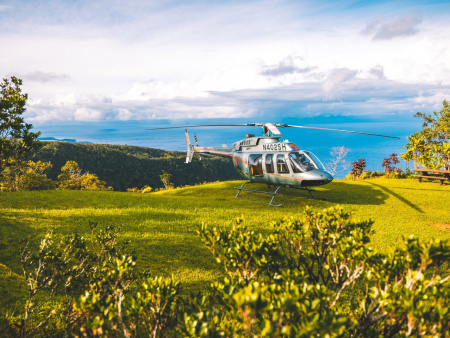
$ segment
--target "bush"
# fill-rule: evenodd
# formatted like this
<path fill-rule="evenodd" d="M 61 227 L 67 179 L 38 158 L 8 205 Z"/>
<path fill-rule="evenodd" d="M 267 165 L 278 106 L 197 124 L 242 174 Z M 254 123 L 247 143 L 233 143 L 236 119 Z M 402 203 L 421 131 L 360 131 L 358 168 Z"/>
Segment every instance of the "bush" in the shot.
<path fill-rule="evenodd" d="M 128 192 L 139 193 L 150 193 L 153 189 L 147 185 L 145 185 L 145 186 L 140 189 L 139 189 L 136 187 L 132 188 L 128 188 L 127 190 Z"/>
<path fill-rule="evenodd" d="M 213 294 L 217 295 L 215 301 L 226 306 L 219 315 L 214 316 L 207 306 L 201 309 L 207 314 L 200 320 L 194 316 L 188 324 L 196 320 L 198 326 L 212 329 L 223 328 L 221 334 L 228 336 L 234 335 L 279 337 L 284 336 L 309 337 L 314 336 L 345 337 L 414 336 L 449 336 L 449 322 L 445 317 L 450 313 L 447 304 L 450 295 L 447 259 L 450 255 L 450 247 L 437 239 L 423 243 L 412 237 L 401 240 L 399 247 L 393 248 L 386 254 L 374 252 L 369 245 L 372 232 L 372 221 L 353 221 L 350 214 L 339 207 L 315 212 L 307 207 L 303 220 L 285 219 L 272 223 L 273 233 L 265 237 L 239 225 L 230 230 L 211 229 L 204 226 L 200 233 L 204 242 L 228 273 L 229 277 L 213 285 Z"/>
<path fill-rule="evenodd" d="M 27 162 L 16 162 L 9 167 L 0 177 L 0 191 L 22 191 L 45 190 L 51 190 L 56 188 L 56 183 L 52 180 L 47 178 L 46 173 L 53 165 L 49 162 L 36 161 L 38 162 L 29 161 Z"/>
<path fill-rule="evenodd" d="M 405 176 L 402 169 L 401 168 L 397 168 L 396 165 L 401 162 L 398 158 L 397 154 L 393 153 L 389 157 L 384 159 L 382 165 L 385 169 L 385 177 L 390 178 L 404 178 Z"/>
<path fill-rule="evenodd" d="M 101 180 L 94 174 L 90 174 L 89 172 L 82 174 L 82 171 L 79 167 L 78 163 L 74 161 L 67 161 L 65 165 L 61 169 L 61 173 L 58 177 L 58 184 L 60 189 L 65 190 L 113 190 L 113 187 L 106 187 L 107 183 Z"/>
<path fill-rule="evenodd" d="M 341 207 L 332 207 L 319 212 L 307 207 L 302 218 L 284 218 L 271 223 L 271 233 L 264 235 L 255 233 L 244 225 L 242 218 L 236 219 L 236 225 L 229 229 L 212 228 L 203 224 L 199 230 L 199 235 L 218 263 L 223 266 L 227 276 L 213 283 L 207 291 L 180 298 L 180 284 L 170 278 L 150 277 L 147 272 L 137 273 L 135 256 L 127 252 L 127 243 L 117 245 L 118 227 L 97 228 L 97 224 L 91 224 L 92 232 L 90 243 L 81 236 L 73 235 L 54 243 L 51 234 L 47 235 L 36 252 L 22 250 L 22 267 L 30 289 L 24 315 L 15 318 L 20 336 L 47 334 L 51 328 L 54 336 L 157 337 L 177 335 L 188 337 L 401 337 L 411 336 L 449 337 L 450 327 L 448 302 L 450 301 L 449 270 L 450 246 L 438 240 L 422 242 L 413 237 L 401 239 L 398 247 L 393 247 L 386 253 L 375 252 L 370 246 L 373 221 L 357 221 Z M 59 298 L 58 304 L 49 302 Z"/>
<path fill-rule="evenodd" d="M 360 179 L 363 172 L 366 167 L 366 163 L 365 159 L 360 159 L 357 161 L 353 162 L 352 167 L 352 169 L 348 176 L 345 178 L 357 180 L 355 179 Z"/>

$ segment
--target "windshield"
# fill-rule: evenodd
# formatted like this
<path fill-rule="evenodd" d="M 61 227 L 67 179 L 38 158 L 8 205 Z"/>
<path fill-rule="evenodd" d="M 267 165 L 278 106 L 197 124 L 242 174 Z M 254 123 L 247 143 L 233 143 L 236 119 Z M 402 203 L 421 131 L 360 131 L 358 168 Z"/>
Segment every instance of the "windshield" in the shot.
<path fill-rule="evenodd" d="M 312 162 L 316 165 L 317 169 L 324 170 L 325 170 L 325 168 L 321 161 L 311 152 L 307 151 L 304 151 L 304 154 L 310 158 Z"/>
<path fill-rule="evenodd" d="M 291 162 L 294 172 L 307 172 L 313 170 L 320 169 L 324 170 L 323 166 L 319 159 L 313 154 L 309 152 L 303 152 L 300 151 L 296 152 L 292 152 L 288 155 Z"/>

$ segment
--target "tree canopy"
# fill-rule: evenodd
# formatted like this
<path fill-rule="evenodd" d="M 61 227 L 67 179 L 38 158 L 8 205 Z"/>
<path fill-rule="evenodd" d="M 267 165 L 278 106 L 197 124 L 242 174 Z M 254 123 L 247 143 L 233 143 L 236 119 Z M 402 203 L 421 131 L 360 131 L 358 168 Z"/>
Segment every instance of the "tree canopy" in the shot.
<path fill-rule="evenodd" d="M 422 131 L 414 133 L 408 137 L 409 143 L 406 145 L 407 151 L 400 156 L 407 161 L 413 160 L 415 165 L 420 165 L 425 168 L 432 169 L 439 169 L 443 167 L 446 170 L 450 170 L 450 101 L 444 100 L 442 109 L 438 112 L 434 111 L 433 115 L 419 112 L 414 115 L 422 119 Z"/>
<path fill-rule="evenodd" d="M 22 93 L 20 86 L 22 85 L 22 80 L 12 76 L 10 80 L 4 78 L 0 85 L 0 174 L 6 168 L 11 166 L 22 160 L 26 154 L 35 149 L 39 148 L 40 143 L 37 139 L 40 133 L 31 132 L 32 125 L 25 122 L 22 114 L 26 111 L 25 107 L 28 95 Z"/>

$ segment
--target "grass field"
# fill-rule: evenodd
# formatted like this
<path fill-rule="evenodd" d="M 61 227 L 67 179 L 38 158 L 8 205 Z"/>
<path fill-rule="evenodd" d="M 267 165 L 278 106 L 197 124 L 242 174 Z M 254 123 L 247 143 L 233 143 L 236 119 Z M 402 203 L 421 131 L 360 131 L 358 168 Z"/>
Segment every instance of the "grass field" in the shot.
<path fill-rule="evenodd" d="M 209 252 L 202 244 L 195 230 L 203 222 L 213 226 L 231 226 L 235 217 L 244 215 L 246 225 L 258 231 L 270 231 L 270 221 L 286 216 L 301 216 L 304 206 L 309 205 L 319 209 L 339 204 L 354 212 L 355 219 L 375 219 L 372 246 L 382 252 L 395 245 L 399 237 L 413 235 L 425 239 L 433 238 L 450 239 L 450 230 L 445 229 L 450 222 L 450 185 L 441 186 L 434 182 L 419 183 L 415 180 L 406 179 L 402 180 L 373 179 L 362 181 L 335 181 L 328 185 L 317 188 L 319 197 L 328 197 L 327 201 L 311 199 L 307 191 L 283 190 L 284 195 L 276 197 L 275 202 L 281 202 L 285 207 L 279 208 L 269 206 L 270 195 L 242 192 L 239 198 L 234 198 L 236 192 L 233 188 L 242 182 L 224 182 L 146 194 L 114 192 L 66 191 L 51 191 L 0 193 L 0 307 L 17 303 L 25 286 L 15 274 L 21 274 L 19 254 L 19 242 L 27 236 L 35 244 L 50 228 L 54 228 L 57 235 L 77 233 L 88 234 L 90 220 L 102 225 L 113 224 L 125 226 L 120 238 L 131 240 L 131 246 L 137 250 L 139 268 L 148 269 L 155 275 L 173 275 L 181 281 L 187 291 L 204 287 L 223 273 Z M 265 189 L 265 185 L 259 185 L 258 189 Z"/>

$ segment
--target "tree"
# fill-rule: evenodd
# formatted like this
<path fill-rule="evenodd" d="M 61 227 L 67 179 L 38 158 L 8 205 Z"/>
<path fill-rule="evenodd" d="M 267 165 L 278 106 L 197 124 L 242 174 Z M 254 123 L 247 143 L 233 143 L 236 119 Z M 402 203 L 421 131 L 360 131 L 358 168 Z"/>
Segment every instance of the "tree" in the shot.
<path fill-rule="evenodd" d="M 46 171 L 48 171 L 52 166 L 51 162 L 33 161 L 28 161 L 26 162 L 22 161 L 11 166 L 7 172 L 0 176 L 0 191 L 21 191 L 44 190 L 51 190 L 56 188 L 56 182 L 47 178 Z"/>
<path fill-rule="evenodd" d="M 434 111 L 433 115 L 419 112 L 414 115 L 422 119 L 422 131 L 414 133 L 408 137 L 409 143 L 406 145 L 407 151 L 400 156 L 406 161 L 413 160 L 415 166 L 418 164 L 425 168 L 432 169 L 439 169 L 443 167 L 446 171 L 450 169 L 450 101 L 444 100 L 442 109 L 438 112 Z"/>
<path fill-rule="evenodd" d="M 61 169 L 61 173 L 58 177 L 58 183 L 60 188 L 64 190 L 112 190 L 112 187 L 106 187 L 107 183 L 99 179 L 95 174 L 91 174 L 88 172 L 82 174 L 82 171 L 79 167 L 78 163 L 74 161 L 67 161 L 65 165 Z"/>
<path fill-rule="evenodd" d="M 341 173 L 348 170 L 350 163 L 345 159 L 350 149 L 343 146 L 339 146 L 341 147 L 333 147 L 331 153 L 330 151 L 330 155 L 333 157 L 330 161 L 327 166 L 327 170 L 331 173 L 333 177 L 340 173 Z"/>
<path fill-rule="evenodd" d="M 172 174 L 170 174 L 166 172 L 165 173 L 164 169 L 162 175 L 159 175 L 160 178 L 164 185 L 165 189 L 169 189 L 169 188 L 173 187 L 173 183 L 170 183 L 171 177 L 172 179 Z"/>
<path fill-rule="evenodd" d="M 4 79 L 0 86 L 0 174 L 7 168 L 23 160 L 24 156 L 33 150 L 38 149 L 41 145 L 37 138 L 41 132 L 31 133 L 32 125 L 25 123 L 22 115 L 26 110 L 25 106 L 28 95 L 21 93 L 22 80 L 12 76 L 10 80 Z"/>

